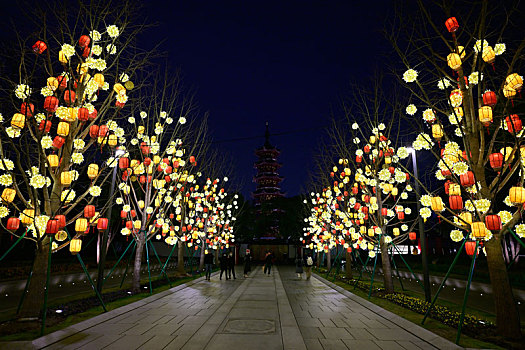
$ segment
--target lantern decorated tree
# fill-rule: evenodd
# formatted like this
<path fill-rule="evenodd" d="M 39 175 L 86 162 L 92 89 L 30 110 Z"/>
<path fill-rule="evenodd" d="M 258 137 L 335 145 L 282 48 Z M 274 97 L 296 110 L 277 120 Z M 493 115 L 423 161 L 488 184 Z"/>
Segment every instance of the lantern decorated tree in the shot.
<path fill-rule="evenodd" d="M 421 198 L 422 208 L 420 214 L 424 219 L 436 214 L 442 221 L 455 226 L 450 235 L 452 240 L 459 242 L 471 239 L 475 242 L 466 244 L 471 255 L 479 253 L 472 251 L 478 247 L 485 253 L 492 286 L 498 332 L 503 336 L 515 338 L 521 335 L 519 317 L 502 252 L 502 245 L 508 239 L 518 239 L 525 234 L 525 226 L 522 222 L 523 197 L 523 165 L 525 161 L 522 119 L 523 101 L 521 97 L 524 44 L 510 42 L 507 46 L 501 38 L 512 38 L 519 29 L 511 28 L 513 21 L 502 6 L 493 12 L 487 2 L 481 2 L 478 7 L 469 5 L 466 13 L 476 14 L 463 19 L 459 10 L 454 17 L 448 18 L 444 14 L 455 13 L 454 9 L 420 8 L 418 26 L 409 29 L 399 24 L 401 30 L 410 30 L 405 37 L 415 38 L 410 41 L 402 41 L 403 35 L 392 34 L 391 41 L 406 67 L 400 81 L 410 92 L 410 102 L 406 108 L 409 125 L 416 125 L 419 133 L 412 147 L 419 151 L 428 150 L 435 156 L 437 165 L 436 178 L 444 183 L 442 189 L 436 193 L 429 193 Z M 430 13 L 443 15 L 436 20 Z"/>
<path fill-rule="evenodd" d="M 48 254 L 69 246 L 72 255 L 81 252 L 82 237 L 96 229 L 105 230 L 108 222 L 103 216 L 105 206 L 96 202 L 109 173 L 108 169 L 113 163 L 105 161 L 123 141 L 124 131 L 117 120 L 127 112 L 123 108 L 128 98 L 127 90 L 133 86 L 127 73 L 139 68 L 138 57 L 128 57 L 126 52 L 131 38 L 138 33 L 131 29 L 128 34 L 121 35 L 122 30 L 128 23 L 117 15 L 118 24 L 103 25 L 106 12 L 100 12 L 100 7 L 94 6 L 78 13 L 79 18 L 83 16 L 98 19 L 92 22 L 86 21 L 69 28 L 63 18 L 52 25 L 43 25 L 38 35 L 50 41 L 39 40 L 32 47 L 32 53 L 25 52 L 20 57 L 20 76 L 12 79 L 18 82 L 11 85 L 12 96 L 3 96 L 4 100 L 11 99 L 13 103 L 3 103 L 0 118 L 0 184 L 1 188 L 0 222 L 12 235 L 34 241 L 36 249 L 33 271 L 20 313 L 20 317 L 39 317 L 45 297 L 46 270 L 49 274 Z M 42 15 L 41 20 L 53 20 L 52 10 L 48 17 Z M 19 217 L 21 225 L 15 225 Z"/>

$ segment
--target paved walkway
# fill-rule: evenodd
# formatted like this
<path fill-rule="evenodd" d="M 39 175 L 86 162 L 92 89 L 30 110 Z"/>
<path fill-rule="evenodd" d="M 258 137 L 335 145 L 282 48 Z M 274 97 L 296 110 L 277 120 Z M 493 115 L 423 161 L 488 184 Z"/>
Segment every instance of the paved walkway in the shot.
<path fill-rule="evenodd" d="M 328 282 L 314 278 L 309 281 L 298 280 L 291 267 L 282 267 L 274 269 L 271 276 L 264 275 L 259 267 L 246 279 L 241 277 L 233 281 L 218 280 L 218 274 L 213 275 L 211 283 L 201 279 L 168 290 L 35 340 L 31 343 L 0 343 L 0 349 L 34 348 L 57 349 L 152 349 L 226 349 L 230 350 L 259 349 L 269 350 L 274 349 L 450 349 L 458 348 L 453 344 Z"/>

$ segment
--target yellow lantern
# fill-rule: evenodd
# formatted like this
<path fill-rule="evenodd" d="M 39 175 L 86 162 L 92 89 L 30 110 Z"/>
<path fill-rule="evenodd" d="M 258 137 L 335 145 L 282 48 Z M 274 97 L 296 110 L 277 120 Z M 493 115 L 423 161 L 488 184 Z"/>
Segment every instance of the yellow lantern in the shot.
<path fill-rule="evenodd" d="M 33 209 L 26 209 L 22 212 L 21 219 L 22 224 L 27 225 L 25 226 L 30 225 L 33 223 L 35 215 L 35 210 Z"/>
<path fill-rule="evenodd" d="M 451 196 L 460 196 L 461 194 L 461 189 L 460 185 L 455 183 L 450 183 L 448 192 L 449 191 L 448 195 Z"/>
<path fill-rule="evenodd" d="M 13 201 L 15 197 L 16 193 L 17 192 L 13 189 L 9 188 L 5 188 L 2 193 L 1 199 L 8 203 L 14 202 Z"/>
<path fill-rule="evenodd" d="M 134 223 L 134 228 L 138 230 L 141 229 L 142 224 L 140 220 L 135 220 Z"/>
<path fill-rule="evenodd" d="M 68 109 L 67 107 L 67 112 L 62 115 L 61 114 L 61 119 L 68 122 L 73 122 L 77 120 L 78 116 L 78 109 L 73 107 L 69 107 Z"/>
<path fill-rule="evenodd" d="M 513 148 L 509 146 L 502 148 L 500 151 L 504 156 L 505 161 L 508 161 L 510 158 L 511 162 L 514 157 L 513 155 L 511 159 L 511 157 L 513 150 Z"/>
<path fill-rule="evenodd" d="M 159 164 L 161 160 L 160 156 L 156 155 L 155 154 L 153 158 L 153 162 L 156 166 L 157 165 Z"/>
<path fill-rule="evenodd" d="M 145 202 L 143 200 L 139 200 L 137 203 L 139 208 L 142 209 L 145 207 Z"/>
<path fill-rule="evenodd" d="M 97 140 L 98 143 L 102 145 L 106 145 L 108 141 L 108 138 L 106 137 L 98 137 Z"/>
<path fill-rule="evenodd" d="M 111 147 L 115 147 L 117 145 L 118 141 L 118 139 L 116 135 L 114 134 L 110 134 L 108 140 L 108 145 Z"/>
<path fill-rule="evenodd" d="M 182 217 L 179 213 L 176 217 L 177 222 L 178 221 L 181 221 Z"/>
<path fill-rule="evenodd" d="M 23 114 L 19 113 L 15 113 L 12 118 L 11 122 L 11 126 L 16 129 L 23 129 L 25 125 L 25 117 Z"/>
<path fill-rule="evenodd" d="M 49 77 L 48 79 L 47 77 L 47 85 L 50 89 L 54 91 L 55 90 L 59 87 L 59 82 L 57 78 L 53 77 Z"/>
<path fill-rule="evenodd" d="M 391 184 L 385 184 L 384 186 L 384 190 L 387 192 L 391 192 L 393 188 L 393 185 Z"/>
<path fill-rule="evenodd" d="M 484 222 L 475 222 L 471 223 L 471 230 L 474 237 L 479 238 L 485 238 L 487 229 Z"/>
<path fill-rule="evenodd" d="M 463 226 L 468 226 L 472 224 L 472 214 L 469 212 L 463 212 L 459 214 L 460 221 L 459 219 L 459 224 Z"/>
<path fill-rule="evenodd" d="M 460 118 L 464 116 L 464 112 L 462 107 L 460 105 L 459 107 L 455 107 L 454 110 L 456 116 Z"/>
<path fill-rule="evenodd" d="M 505 85 L 514 90 L 519 91 L 521 88 L 523 84 L 523 80 L 521 76 L 520 75 L 516 73 L 513 73 L 508 76 L 507 76 L 506 80 Z"/>
<path fill-rule="evenodd" d="M 64 186 L 68 186 L 71 184 L 72 180 L 72 175 L 70 171 L 65 171 L 61 173 L 61 184 Z"/>
<path fill-rule="evenodd" d="M 484 125 L 488 124 L 493 121 L 492 108 L 489 106 L 484 106 L 480 108 L 479 107 L 478 113 L 480 122 L 484 124 Z"/>
<path fill-rule="evenodd" d="M 447 63 L 450 68 L 456 71 L 461 67 L 461 63 L 462 64 L 460 55 L 456 53 L 450 53 L 447 57 Z"/>
<path fill-rule="evenodd" d="M 461 59 L 463 59 L 464 58 L 466 54 L 465 50 L 463 46 L 459 46 L 458 44 L 458 50 L 457 50 L 459 54 Z"/>
<path fill-rule="evenodd" d="M 73 238 L 70 242 L 70 252 L 74 255 L 75 255 L 80 252 L 82 244 L 82 240 L 80 239 Z"/>
<path fill-rule="evenodd" d="M 370 144 L 374 144 L 376 142 L 376 138 L 373 134 L 372 136 L 370 136 L 369 140 Z"/>
<path fill-rule="evenodd" d="M 509 196 L 510 200 L 513 204 L 518 205 L 525 203 L 525 188 L 521 187 L 512 187 L 509 191 Z"/>
<path fill-rule="evenodd" d="M 59 61 L 63 64 L 67 64 L 68 62 L 68 60 L 66 56 L 62 50 L 60 50 L 59 53 Z"/>
<path fill-rule="evenodd" d="M 372 228 L 368 228 L 368 236 L 373 237 L 374 235 L 374 229 Z"/>
<path fill-rule="evenodd" d="M 491 46 L 483 47 L 482 58 L 486 63 L 493 63 L 495 59 L 495 53 L 492 47 Z"/>
<path fill-rule="evenodd" d="M 143 126 L 138 126 L 137 130 L 138 134 L 143 134 L 145 131 L 145 127 Z"/>
<path fill-rule="evenodd" d="M 103 74 L 99 73 L 96 73 L 93 78 L 98 87 L 101 88 L 105 85 L 104 84 L 105 79 Z"/>
<path fill-rule="evenodd" d="M 86 75 L 84 74 L 88 73 L 89 67 L 87 63 L 77 64 L 77 73 L 79 73 L 81 75 Z"/>
<path fill-rule="evenodd" d="M 385 156 L 385 164 L 390 164 L 392 161 L 390 156 Z"/>
<path fill-rule="evenodd" d="M 439 124 L 433 124 L 432 127 L 432 135 L 435 139 L 439 141 L 443 136 L 443 129 L 441 125 Z"/>
<path fill-rule="evenodd" d="M 437 196 L 431 198 L 431 209 L 434 211 L 443 211 L 444 207 L 444 205 L 441 197 Z"/>
<path fill-rule="evenodd" d="M 397 196 L 398 194 L 398 189 L 397 187 L 393 187 L 391 192 L 393 196 Z"/>
<path fill-rule="evenodd" d="M 394 236 L 398 236 L 400 235 L 400 231 L 399 228 L 395 227 L 397 228 L 393 228 L 393 234 Z"/>
<path fill-rule="evenodd" d="M 58 155 L 54 154 L 52 154 L 47 156 L 48 161 L 51 168 L 55 168 L 59 166 L 59 159 Z"/>
<path fill-rule="evenodd" d="M 63 137 L 66 137 L 69 133 L 70 126 L 69 123 L 65 122 L 59 122 L 57 129 L 57 134 Z"/>
<path fill-rule="evenodd" d="M 373 205 L 377 204 L 377 197 L 373 196 L 375 197 L 370 197 L 370 204 Z"/>
<path fill-rule="evenodd" d="M 55 234 L 55 240 L 60 242 L 64 241 L 67 237 L 67 233 L 65 231 L 61 230 Z"/>
<path fill-rule="evenodd" d="M 122 96 L 126 95 L 126 90 L 124 86 L 122 84 L 118 83 L 116 84 L 115 84 L 113 89 L 117 94 Z"/>
<path fill-rule="evenodd" d="M 98 222 L 100 218 L 100 212 L 95 212 L 94 216 L 90 218 L 89 223 L 89 224 L 93 226 L 98 224 Z"/>
<path fill-rule="evenodd" d="M 99 172 L 99 167 L 97 164 L 93 163 L 88 165 L 87 174 L 89 178 L 90 179 L 92 180 L 98 176 Z"/>
<path fill-rule="evenodd" d="M 75 222 L 75 231 L 78 233 L 84 233 L 86 230 L 88 226 L 88 222 L 86 218 L 78 218 Z"/>
<path fill-rule="evenodd" d="M 507 98 L 513 98 L 516 94 L 516 90 L 513 89 L 508 86 L 504 86 L 503 91 L 504 96 Z"/>

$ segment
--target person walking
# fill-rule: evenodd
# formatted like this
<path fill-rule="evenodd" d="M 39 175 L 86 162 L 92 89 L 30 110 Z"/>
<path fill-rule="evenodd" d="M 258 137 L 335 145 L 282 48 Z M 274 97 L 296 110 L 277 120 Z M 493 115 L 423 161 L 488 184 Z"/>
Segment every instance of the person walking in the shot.
<path fill-rule="evenodd" d="M 248 277 L 248 273 L 251 272 L 251 260 L 252 258 L 250 252 L 246 253 L 244 260 L 244 276 L 245 278 Z"/>
<path fill-rule="evenodd" d="M 299 256 L 301 255 L 297 256 L 296 261 L 295 259 L 296 269 L 297 277 L 300 279 L 302 279 L 303 269 L 303 260 L 301 256 Z"/>
<path fill-rule="evenodd" d="M 208 250 L 206 250 L 204 258 L 205 270 L 205 274 L 206 280 L 210 281 L 211 279 L 211 274 L 213 266 L 214 261 L 214 257 L 212 253 Z"/>
<path fill-rule="evenodd" d="M 220 268 L 221 269 L 220 276 L 220 280 L 222 280 L 222 276 L 224 272 L 226 280 L 228 280 L 228 274 L 227 270 L 228 264 L 228 258 L 226 253 L 222 253 L 224 254 L 219 258 Z"/>
<path fill-rule="evenodd" d="M 232 253 L 230 251 L 227 262 L 228 274 L 228 278 L 231 279 L 233 274 L 233 279 L 236 279 L 235 272 L 235 258 Z"/>
<path fill-rule="evenodd" d="M 267 272 L 269 276 L 271 274 L 271 270 L 273 258 L 273 254 L 271 250 L 269 252 L 268 250 L 265 256 L 265 263 L 263 272 L 265 275 Z"/>
<path fill-rule="evenodd" d="M 314 264 L 313 258 L 312 257 L 310 253 L 307 254 L 307 255 L 305 267 L 306 276 L 306 280 L 309 280 L 311 276 L 312 268 L 312 267 Z"/>

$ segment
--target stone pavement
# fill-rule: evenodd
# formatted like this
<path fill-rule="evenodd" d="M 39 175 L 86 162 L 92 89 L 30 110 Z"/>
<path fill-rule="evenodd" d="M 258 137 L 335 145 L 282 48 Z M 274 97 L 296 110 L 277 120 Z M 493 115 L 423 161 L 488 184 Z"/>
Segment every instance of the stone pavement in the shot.
<path fill-rule="evenodd" d="M 37 339 L 32 342 L 0 344 L 0 349 L 126 349 L 181 349 L 185 350 L 200 349 L 243 349 L 389 349 L 453 349 L 457 346 L 414 324 L 388 312 L 326 281 L 313 277 L 310 281 L 298 280 L 292 267 L 274 268 L 271 276 L 263 275 L 261 267 L 257 267 L 246 280 L 241 275 L 236 280 L 220 281 L 216 273 L 210 282 L 200 279 L 168 290 Z"/>

